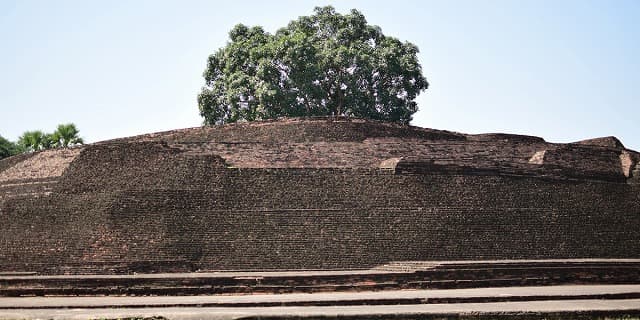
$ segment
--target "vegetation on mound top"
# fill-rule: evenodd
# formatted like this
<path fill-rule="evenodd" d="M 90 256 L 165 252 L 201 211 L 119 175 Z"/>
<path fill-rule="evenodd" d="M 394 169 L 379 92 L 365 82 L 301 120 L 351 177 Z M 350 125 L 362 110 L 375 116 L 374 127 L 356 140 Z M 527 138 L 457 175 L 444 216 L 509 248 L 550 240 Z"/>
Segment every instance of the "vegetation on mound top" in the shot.
<path fill-rule="evenodd" d="M 79 136 L 79 131 L 73 122 L 68 124 L 60 124 L 53 133 L 45 133 L 39 130 L 27 131 L 20 136 L 17 142 L 12 142 L 0 136 L 0 159 L 21 153 L 38 151 L 55 148 L 64 148 L 75 145 L 84 143 L 83 139 Z"/>
<path fill-rule="evenodd" d="M 21 153 L 19 146 L 15 143 L 8 140 L 1 136 L 0 137 L 0 159 L 1 159 L 14 155 Z"/>
<path fill-rule="evenodd" d="M 204 76 L 206 83 L 198 97 L 200 112 L 206 124 L 219 124 L 281 117 L 320 116 L 326 115 L 347 116 L 389 121 L 408 124 L 417 109 L 415 97 L 429 86 L 417 58 L 418 49 L 414 44 L 384 35 L 379 27 L 370 25 L 359 11 L 353 9 L 349 14 L 343 15 L 336 12 L 332 6 L 315 8 L 315 15 L 299 17 L 272 35 L 259 27 L 235 26 L 230 32 L 230 42 L 208 58 L 207 67 Z"/>

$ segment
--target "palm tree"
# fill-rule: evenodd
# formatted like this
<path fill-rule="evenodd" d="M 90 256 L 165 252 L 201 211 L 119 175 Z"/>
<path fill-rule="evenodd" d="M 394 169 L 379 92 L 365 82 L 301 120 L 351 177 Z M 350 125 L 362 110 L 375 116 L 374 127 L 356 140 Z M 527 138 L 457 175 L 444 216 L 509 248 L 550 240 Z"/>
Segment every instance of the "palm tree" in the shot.
<path fill-rule="evenodd" d="M 52 133 L 53 134 L 45 134 L 42 141 L 41 146 L 42 144 L 42 149 L 47 149 L 58 148 L 59 146 L 58 138 L 56 134 Z"/>
<path fill-rule="evenodd" d="M 83 138 L 79 137 L 79 131 L 73 123 L 67 124 L 59 124 L 55 132 L 51 135 L 56 147 L 66 147 L 78 144 L 84 144 Z"/>
<path fill-rule="evenodd" d="M 18 144 L 20 146 L 25 150 L 29 152 L 41 150 L 45 149 L 51 146 L 49 135 L 46 134 L 39 130 L 33 131 L 26 131 L 19 137 Z"/>
<path fill-rule="evenodd" d="M 56 131 L 50 134 L 46 134 L 39 130 L 24 132 L 20 137 L 16 145 L 20 147 L 19 151 L 30 152 L 54 148 L 67 147 L 84 143 L 83 139 L 79 135 L 79 131 L 73 123 L 68 124 L 59 124 Z"/>

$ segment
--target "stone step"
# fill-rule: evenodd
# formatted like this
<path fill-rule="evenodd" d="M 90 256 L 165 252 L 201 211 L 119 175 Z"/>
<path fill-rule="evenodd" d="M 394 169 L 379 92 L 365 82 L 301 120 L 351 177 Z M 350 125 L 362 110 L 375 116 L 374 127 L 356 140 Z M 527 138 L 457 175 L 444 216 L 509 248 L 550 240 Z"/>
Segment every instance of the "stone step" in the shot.
<path fill-rule="evenodd" d="M 640 284 L 640 260 L 556 260 L 516 261 L 475 261 L 433 262 L 431 267 L 427 268 L 429 262 L 403 262 L 407 270 L 393 271 L 379 269 L 330 271 L 291 271 L 179 273 L 123 275 L 77 275 L 55 276 L 0 276 L 0 296 L 58 295 L 170 295 L 235 294 L 362 291 L 367 290 L 436 289 L 553 285 L 568 284 Z M 412 264 L 415 269 L 407 271 Z"/>
<path fill-rule="evenodd" d="M 140 308 L 163 307 L 243 307 L 318 306 L 383 305 L 404 305 L 427 304 L 507 302 L 521 301 L 568 300 L 599 299 L 605 300 L 622 299 L 640 299 L 640 285 L 588 285 L 572 286 L 521 287 L 503 288 L 421 290 L 398 290 L 347 292 L 276 294 L 238 295 L 174 296 L 107 297 L 10 297 L 0 298 L 0 309 L 71 308 L 114 308 L 131 307 Z"/>

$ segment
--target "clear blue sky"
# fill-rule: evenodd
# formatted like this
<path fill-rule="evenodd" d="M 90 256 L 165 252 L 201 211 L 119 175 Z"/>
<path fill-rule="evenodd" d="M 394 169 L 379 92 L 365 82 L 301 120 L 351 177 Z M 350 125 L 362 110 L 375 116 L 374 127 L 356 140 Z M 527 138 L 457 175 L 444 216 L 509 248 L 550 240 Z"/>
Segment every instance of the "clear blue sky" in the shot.
<path fill-rule="evenodd" d="M 541 136 L 551 142 L 567 142 L 600 136 L 615 135 L 629 148 L 640 150 L 640 1 L 541 1 L 325 1 L 62 1 L 0 0 L 0 135 L 14 141 L 23 131 L 37 129 L 52 131 L 58 123 L 74 122 L 88 142 L 157 131 L 200 125 L 196 97 L 203 83 L 202 74 L 207 56 L 226 44 L 228 31 L 236 24 L 260 25 L 272 32 L 298 16 L 311 14 L 314 6 L 332 4 L 343 14 L 352 8 L 360 9 L 371 24 L 379 25 L 385 34 L 415 43 L 421 50 L 419 58 L 431 87 L 418 98 L 420 110 L 414 117 L 413 125 L 471 133 L 506 132 Z"/>

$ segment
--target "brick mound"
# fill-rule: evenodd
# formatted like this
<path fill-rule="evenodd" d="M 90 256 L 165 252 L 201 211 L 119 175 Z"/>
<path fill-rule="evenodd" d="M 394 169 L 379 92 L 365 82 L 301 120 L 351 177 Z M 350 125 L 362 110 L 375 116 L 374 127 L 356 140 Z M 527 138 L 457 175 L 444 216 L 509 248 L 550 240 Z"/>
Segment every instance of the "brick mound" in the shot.
<path fill-rule="evenodd" d="M 576 144 L 589 145 L 600 146 L 614 148 L 622 148 L 624 147 L 620 140 L 615 137 L 611 136 L 607 136 L 609 137 L 605 137 L 583 140 L 575 143 L 578 143 Z"/>
<path fill-rule="evenodd" d="M 616 138 L 604 138 L 591 143 L 553 144 L 536 137 L 502 134 L 471 135 L 361 120 L 319 118 L 315 119 L 291 119 L 176 130 L 102 142 L 70 149 L 52 150 L 0 160 L 0 272 L 34 272 L 40 274 L 127 274 L 135 272 L 190 272 L 204 270 L 297 270 L 364 269 L 399 261 L 604 258 L 613 259 L 640 259 L 640 153 L 625 149 Z"/>

